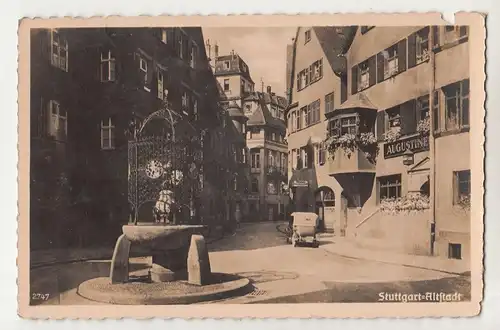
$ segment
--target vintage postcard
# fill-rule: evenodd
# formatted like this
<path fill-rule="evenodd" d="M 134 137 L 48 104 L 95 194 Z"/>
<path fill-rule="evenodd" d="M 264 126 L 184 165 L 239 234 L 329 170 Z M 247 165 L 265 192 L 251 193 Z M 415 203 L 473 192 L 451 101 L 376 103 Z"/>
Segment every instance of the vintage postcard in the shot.
<path fill-rule="evenodd" d="M 409 14 L 61 18 L 20 20 L 19 32 L 19 315 L 28 318 L 203 318 L 257 318 L 471 316 L 479 314 L 483 287 L 483 182 L 485 95 L 485 16 L 478 13 L 457 13 L 454 22 L 444 22 L 439 13 Z"/>

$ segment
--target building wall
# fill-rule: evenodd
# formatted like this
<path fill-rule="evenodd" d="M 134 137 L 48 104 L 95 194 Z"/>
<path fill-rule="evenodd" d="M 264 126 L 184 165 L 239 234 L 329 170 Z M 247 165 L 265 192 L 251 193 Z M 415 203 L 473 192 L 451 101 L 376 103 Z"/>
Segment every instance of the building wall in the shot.
<path fill-rule="evenodd" d="M 289 154 L 289 177 L 294 177 L 300 172 L 313 176 L 313 189 L 325 186 L 329 187 L 335 192 L 335 210 L 325 222 L 327 227 L 332 226 L 336 234 L 359 239 L 369 245 L 396 250 L 407 253 L 431 254 L 432 225 L 434 218 L 436 223 L 436 242 L 434 248 L 435 254 L 443 256 L 448 255 L 448 243 L 462 243 L 462 258 L 468 259 L 470 221 L 469 214 L 453 205 L 453 171 L 469 169 L 469 139 L 467 131 L 439 133 L 435 140 L 435 159 L 432 154 L 432 138 L 420 136 L 415 130 L 399 138 L 416 138 L 429 140 L 429 148 L 415 152 L 413 164 L 409 166 L 403 164 L 403 154 L 389 159 L 384 157 L 384 140 L 378 124 L 382 117 L 378 115 L 371 130 L 379 140 L 379 151 L 375 165 L 371 168 L 358 163 L 359 154 L 348 157 L 339 149 L 332 160 L 330 156 L 323 165 L 319 163 L 315 154 L 313 168 L 294 171 L 295 157 Z M 450 36 L 443 26 L 438 31 L 441 47 L 437 51 L 434 65 L 430 58 L 412 67 L 408 67 L 410 47 L 406 43 L 405 70 L 385 79 L 378 79 L 363 90 L 353 90 L 353 67 L 424 28 L 425 27 L 376 27 L 363 34 L 359 28 L 346 55 L 348 102 L 356 102 L 355 98 L 365 97 L 374 107 L 373 114 L 385 115 L 385 110 L 425 95 L 430 95 L 433 90 L 469 78 L 468 47 L 467 42 L 449 44 Z M 348 113 L 346 109 L 340 109 L 340 79 L 331 71 L 326 61 L 323 65 L 323 78 L 299 92 L 294 80 L 291 104 L 287 112 L 287 118 L 295 111 L 317 99 L 321 99 L 321 123 L 295 132 L 290 132 L 290 121 L 288 121 L 288 143 L 289 151 L 303 147 L 308 143 L 325 140 L 327 133 L 327 121 L 324 116 L 324 96 L 335 90 L 335 109 L 332 115 Z M 429 210 L 416 215 L 387 216 L 379 211 L 378 177 L 401 173 L 401 195 L 418 190 L 431 176 L 430 169 L 435 162 L 436 171 L 436 187 L 451 187 L 447 189 L 437 188 L 435 195 L 436 215 Z M 316 61 L 323 52 L 313 31 L 311 41 L 304 43 L 304 33 L 308 28 L 299 28 L 295 45 L 294 79 L 301 70 Z M 441 121 L 444 121 L 445 102 L 443 94 L 439 94 Z M 313 212 L 314 191 L 310 191 L 308 199 L 309 207 Z M 351 202 L 352 192 L 358 195 L 360 204 Z M 458 154 L 468 155 L 456 160 Z M 433 29 L 429 29 L 430 33 L 435 33 Z"/>

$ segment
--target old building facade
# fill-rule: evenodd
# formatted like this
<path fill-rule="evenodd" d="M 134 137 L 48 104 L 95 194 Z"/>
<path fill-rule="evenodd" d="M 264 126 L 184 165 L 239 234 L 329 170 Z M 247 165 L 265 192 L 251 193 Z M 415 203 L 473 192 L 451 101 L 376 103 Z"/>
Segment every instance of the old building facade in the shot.
<path fill-rule="evenodd" d="M 249 168 L 248 183 L 245 189 L 245 197 L 242 201 L 241 208 L 243 218 L 247 221 L 273 221 L 282 218 L 285 213 L 289 198 L 283 191 L 282 187 L 286 183 L 287 161 L 287 146 L 285 140 L 286 127 L 284 121 L 284 113 L 287 105 L 286 98 L 277 95 L 272 91 L 271 86 L 267 86 L 265 91 L 255 91 L 255 84 L 250 73 L 250 69 L 245 61 L 233 51 L 228 55 L 218 56 L 218 46 L 206 43 L 207 51 L 210 52 L 215 75 L 218 81 L 223 103 L 232 119 L 233 124 L 245 139 L 245 148 L 242 152 L 245 163 L 241 165 Z"/>
<path fill-rule="evenodd" d="M 209 207 L 222 197 L 233 180 L 229 168 L 234 159 L 229 156 L 234 141 L 224 127 L 225 114 L 220 107 L 216 84 L 205 53 L 203 36 L 200 28 L 103 28 L 87 29 L 33 30 L 31 38 L 31 148 L 32 152 L 31 163 L 31 227 L 34 234 L 33 246 L 59 246 L 92 244 L 89 239 L 102 243 L 106 239 L 115 240 L 122 225 L 129 220 L 130 212 L 127 195 L 128 159 L 127 145 L 139 123 L 150 114 L 166 106 L 177 113 L 184 122 L 190 122 L 189 128 L 179 128 L 177 134 L 195 136 L 203 141 L 203 155 L 207 156 L 200 172 L 200 184 L 202 191 L 212 186 L 215 193 L 199 196 L 191 207 L 189 222 L 204 222 L 217 212 Z M 228 155 L 224 167 L 211 161 L 211 153 L 220 152 Z M 151 212 L 144 210 L 139 221 L 150 221 Z M 60 192 L 61 197 L 48 197 L 56 187 Z M 161 131 L 162 123 L 155 123 L 152 129 Z M 221 136 L 219 144 L 214 140 L 216 135 Z M 218 173 L 211 176 L 205 173 Z"/>
<path fill-rule="evenodd" d="M 415 254 L 432 254 L 444 257 L 469 260 L 470 223 L 469 106 L 468 97 L 469 57 L 466 27 L 445 26 L 433 27 L 364 27 L 337 28 L 299 28 L 294 44 L 290 107 L 287 112 L 291 167 L 300 169 L 289 173 L 295 192 L 297 207 L 319 212 L 327 229 L 331 229 L 340 237 L 354 237 L 368 246 Z M 322 58 L 331 59 L 318 68 L 317 64 Z M 337 52 L 333 58 L 323 47 L 329 43 L 329 52 Z"/>

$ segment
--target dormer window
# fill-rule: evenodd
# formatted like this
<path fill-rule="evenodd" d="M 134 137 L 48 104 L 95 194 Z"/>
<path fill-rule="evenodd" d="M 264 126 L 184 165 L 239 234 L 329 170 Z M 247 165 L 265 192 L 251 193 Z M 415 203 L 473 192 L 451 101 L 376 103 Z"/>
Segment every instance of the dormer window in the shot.
<path fill-rule="evenodd" d="M 230 69 L 230 61 L 224 61 L 224 68 L 226 69 Z"/>
<path fill-rule="evenodd" d="M 311 30 L 309 29 L 310 30 L 306 30 L 305 33 L 305 44 L 309 42 L 311 39 Z"/>

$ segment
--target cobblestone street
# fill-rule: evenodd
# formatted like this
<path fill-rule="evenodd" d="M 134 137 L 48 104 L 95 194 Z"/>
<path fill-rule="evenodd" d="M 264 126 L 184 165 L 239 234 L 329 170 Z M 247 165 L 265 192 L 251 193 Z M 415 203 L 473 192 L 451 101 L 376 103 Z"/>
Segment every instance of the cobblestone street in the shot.
<path fill-rule="evenodd" d="M 425 292 L 435 290 L 439 291 L 462 292 L 466 300 L 470 288 L 470 282 L 467 276 L 452 275 L 447 272 L 394 264 L 340 255 L 331 252 L 332 243 L 326 238 L 320 240 L 319 248 L 306 247 L 293 247 L 287 243 L 284 235 L 277 230 L 278 223 L 242 224 L 235 234 L 227 236 L 209 245 L 212 270 L 216 272 L 233 273 L 249 278 L 255 288 L 253 292 L 245 296 L 224 301 L 229 303 L 276 302 L 310 302 L 321 301 L 325 302 L 344 301 L 377 301 L 379 292 Z M 85 280 L 109 275 L 110 260 L 97 260 L 71 263 L 56 264 L 36 268 L 31 271 L 32 279 L 31 285 L 32 293 L 50 294 L 50 299 L 43 303 L 52 304 L 93 304 L 76 293 L 76 287 Z M 131 271 L 149 268 L 150 259 L 146 257 L 132 258 Z M 42 302 L 33 300 L 34 305 Z"/>

